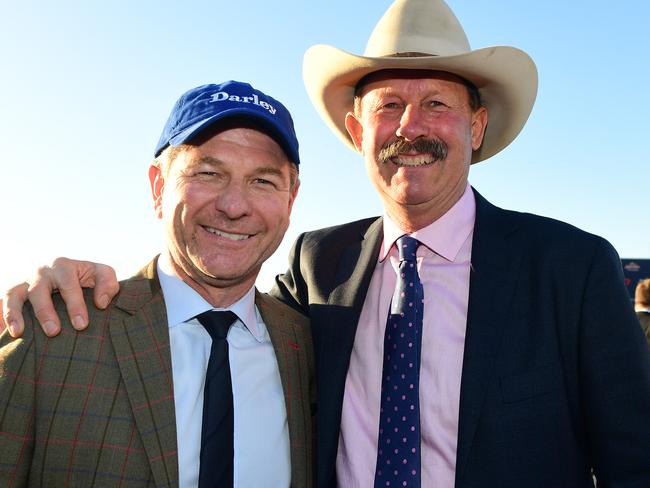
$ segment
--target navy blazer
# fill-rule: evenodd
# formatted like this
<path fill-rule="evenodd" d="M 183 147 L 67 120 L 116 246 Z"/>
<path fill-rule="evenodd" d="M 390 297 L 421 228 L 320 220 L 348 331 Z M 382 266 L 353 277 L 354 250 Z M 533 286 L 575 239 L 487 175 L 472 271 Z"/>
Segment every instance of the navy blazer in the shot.
<path fill-rule="evenodd" d="M 650 354 L 624 286 L 620 261 L 613 247 L 603 239 L 552 219 L 496 208 L 475 192 L 477 208 L 473 240 L 468 316 L 461 388 L 455 488 L 486 487 L 593 487 L 592 469 L 602 486 L 650 488 Z M 302 234 L 293 246 L 288 273 L 277 278 L 273 294 L 310 317 L 315 345 L 318 390 L 317 439 L 317 480 L 320 487 L 336 486 L 335 465 L 346 376 L 359 317 L 377 259 L 383 234 L 381 218 L 373 218 Z"/>

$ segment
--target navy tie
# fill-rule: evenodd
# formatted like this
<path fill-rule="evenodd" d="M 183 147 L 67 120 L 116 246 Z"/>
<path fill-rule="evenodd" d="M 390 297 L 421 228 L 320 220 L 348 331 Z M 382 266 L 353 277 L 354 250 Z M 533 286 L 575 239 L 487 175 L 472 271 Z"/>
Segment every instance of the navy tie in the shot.
<path fill-rule="evenodd" d="M 423 289 L 417 272 L 416 252 L 420 242 L 409 236 L 402 236 L 396 243 L 399 253 L 399 267 L 395 291 L 392 299 L 385 332 L 377 463 L 375 477 L 375 487 L 421 487 L 421 472 L 419 393 L 419 378 L 423 307 Z"/>
<path fill-rule="evenodd" d="M 198 320 L 210 334 L 212 342 L 205 382 L 202 427 L 199 481 L 199 488 L 233 487 L 233 426 L 234 422 L 232 388 L 228 354 L 228 344 L 226 338 L 229 328 L 238 317 L 232 312 L 228 311 L 208 311 L 197 316 Z"/>

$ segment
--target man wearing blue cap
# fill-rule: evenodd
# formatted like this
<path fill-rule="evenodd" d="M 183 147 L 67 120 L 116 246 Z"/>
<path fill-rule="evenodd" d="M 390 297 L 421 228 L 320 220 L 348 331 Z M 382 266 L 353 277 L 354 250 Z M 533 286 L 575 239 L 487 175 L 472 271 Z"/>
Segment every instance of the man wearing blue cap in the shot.
<path fill-rule="evenodd" d="M 65 332 L 52 339 L 34 333 L 35 313 L 29 306 L 24 309 L 27 331 L 22 339 L 12 342 L 5 333 L 0 344 L 0 486 L 154 486 L 158 487 L 311 486 L 311 415 L 313 364 L 311 338 L 306 318 L 275 299 L 257 292 L 253 284 L 263 262 L 274 252 L 284 236 L 298 188 L 298 144 L 290 114 L 282 104 L 247 84 L 232 81 L 217 85 L 205 85 L 190 90 L 177 101 L 157 145 L 149 175 L 156 216 L 164 222 L 166 249 L 140 272 L 120 284 L 120 292 L 104 311 L 92 307 L 92 295 L 85 295 L 92 332 L 83 334 L 64 323 Z M 62 315 L 66 307 L 57 296 L 56 309 Z"/>

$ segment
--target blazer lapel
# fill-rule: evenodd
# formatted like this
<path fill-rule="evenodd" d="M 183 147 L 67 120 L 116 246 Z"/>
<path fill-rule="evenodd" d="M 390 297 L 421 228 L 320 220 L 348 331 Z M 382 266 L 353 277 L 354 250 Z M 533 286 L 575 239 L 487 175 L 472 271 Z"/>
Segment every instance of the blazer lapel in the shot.
<path fill-rule="evenodd" d="M 359 240 L 353 243 L 344 250 L 337 265 L 336 286 L 329 295 L 327 305 L 318 312 L 313 306 L 310 315 L 317 340 L 318 410 L 317 423 L 318 441 L 319 479 L 330 479 L 335 465 L 345 383 L 358 322 L 376 264 L 383 235 L 383 218 L 378 218 L 363 234 L 359 233 Z"/>
<path fill-rule="evenodd" d="M 116 354 L 118 363 L 133 412 L 136 426 L 149 460 L 156 486 L 178 487 L 178 466 L 176 429 L 170 349 L 167 316 L 162 294 L 156 274 L 156 259 L 134 277 L 123 284 L 114 306 L 130 314 L 125 318 L 111 318 L 110 335 Z"/>
<path fill-rule="evenodd" d="M 320 332 L 323 341 L 319 367 L 329 375 L 333 373 L 332 366 L 340 374 L 346 374 L 348 363 L 354 340 L 358 321 L 372 276 L 375 268 L 383 233 L 383 218 L 378 218 L 357 241 L 345 249 L 337 266 L 337 274 L 335 283 L 339 283 L 330 294 L 326 311 L 327 324 Z M 329 360 L 334 360 L 336 364 L 331 364 Z"/>
<path fill-rule="evenodd" d="M 297 487 L 311 486 L 312 475 L 312 399 L 315 400 L 315 391 L 309 391 L 315 382 L 311 375 L 309 364 L 313 357 L 313 347 L 307 319 L 300 323 L 296 321 L 297 313 L 289 310 L 286 305 L 256 291 L 256 304 L 267 328 L 275 353 L 284 393 L 290 442 L 292 486 Z"/>
<path fill-rule="evenodd" d="M 469 300 L 467 324 L 461 385 L 456 474 L 456 486 L 461 486 L 461 482 L 478 422 L 488 382 L 494 370 L 495 360 L 501 341 L 504 321 L 512 298 L 521 261 L 521 251 L 510 245 L 506 237 L 517 228 L 506 217 L 506 213 L 489 203 L 475 191 L 476 201 L 476 217 L 472 248 L 472 270 L 470 280 Z"/>

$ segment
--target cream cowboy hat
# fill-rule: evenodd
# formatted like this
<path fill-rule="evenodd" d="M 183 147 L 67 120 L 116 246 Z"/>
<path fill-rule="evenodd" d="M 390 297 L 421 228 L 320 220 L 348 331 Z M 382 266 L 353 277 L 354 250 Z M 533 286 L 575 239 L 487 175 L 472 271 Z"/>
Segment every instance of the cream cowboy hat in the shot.
<path fill-rule="evenodd" d="M 305 52 L 303 67 L 303 79 L 310 98 L 317 111 L 337 136 L 354 150 L 354 146 L 345 127 L 345 115 L 353 109 L 353 98 L 355 87 L 361 78 L 370 73 L 385 69 L 426 69 L 450 72 L 471 81 L 479 90 L 482 101 L 488 111 L 489 121 L 482 146 L 473 153 L 472 163 L 480 162 L 496 154 L 512 142 L 523 127 L 531 112 L 537 92 L 537 70 L 531 58 L 521 50 L 506 46 L 490 47 L 472 51 L 464 31 L 455 15 L 442 0 L 397 0 L 391 5 L 372 32 L 363 56 L 355 55 L 328 45 L 314 45 Z M 409 57 L 403 57 L 403 53 L 409 53 Z"/>

